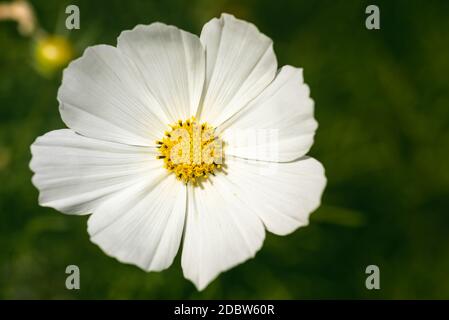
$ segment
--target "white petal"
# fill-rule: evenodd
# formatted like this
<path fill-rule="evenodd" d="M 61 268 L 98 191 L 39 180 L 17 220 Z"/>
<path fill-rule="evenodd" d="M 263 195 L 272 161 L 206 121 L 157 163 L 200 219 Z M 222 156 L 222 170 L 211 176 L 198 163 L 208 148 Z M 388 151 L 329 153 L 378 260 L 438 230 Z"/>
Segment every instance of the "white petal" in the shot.
<path fill-rule="evenodd" d="M 148 147 L 130 146 L 88 138 L 75 133 L 67 128 L 50 132 L 36 139 L 31 147 L 32 157 L 30 166 L 34 174 L 32 182 L 40 190 L 39 199 L 40 205 L 51 207 L 69 214 L 85 214 L 90 213 L 100 204 L 117 192 L 143 179 L 153 179 L 165 172 L 152 149 Z"/>
<path fill-rule="evenodd" d="M 122 53 L 115 47 L 100 45 L 86 49 L 82 57 L 72 62 L 64 72 L 61 86 L 58 92 L 58 100 L 60 104 L 60 112 L 63 120 L 67 126 L 80 134 L 94 138 L 133 145 L 154 145 L 154 141 L 160 138 L 166 128 L 167 120 L 161 108 L 146 87 L 144 81 L 135 65 Z"/>
<path fill-rule="evenodd" d="M 229 186 L 244 202 L 246 206 L 255 210 L 264 223 L 268 231 L 280 235 L 286 235 L 300 227 L 308 224 L 310 214 L 320 205 L 321 198 L 326 182 L 323 166 L 315 159 L 308 157 L 302 158 L 293 162 L 285 163 L 265 162 L 239 159 L 228 156 L 225 160 L 226 172 L 225 179 L 229 180 Z"/>
<path fill-rule="evenodd" d="M 312 146 L 317 123 L 314 117 L 314 102 L 309 96 L 309 87 L 303 82 L 302 69 L 286 66 L 281 69 L 276 78 L 256 99 L 249 103 L 247 107 L 217 129 L 223 132 L 222 139 L 228 143 L 226 153 L 243 158 L 285 162 L 297 159 L 305 155 Z"/>
<path fill-rule="evenodd" d="M 220 19 L 214 18 L 204 26 L 200 38 L 206 49 L 206 77 L 205 94 L 200 115 L 202 121 L 208 121 L 216 127 L 246 105 L 249 101 L 257 96 L 274 78 L 277 68 L 277 63 L 273 48 L 271 39 L 259 32 L 254 25 L 227 14 L 222 14 Z"/>
<path fill-rule="evenodd" d="M 187 217 L 182 256 L 182 265 L 184 276 L 192 281 L 199 290 L 203 289 L 220 273 L 254 256 L 261 246 L 265 236 L 264 227 L 259 217 L 253 212 L 251 208 L 246 206 L 240 197 L 226 180 L 217 176 L 212 183 L 206 182 L 203 188 L 189 187 Z"/>
<path fill-rule="evenodd" d="M 149 89 L 158 102 L 167 112 L 171 123 L 181 119 L 185 119 L 196 114 L 205 78 L 205 58 L 204 49 L 198 37 L 175 27 L 159 23 L 154 23 L 148 26 L 138 25 L 133 30 L 122 32 L 118 39 L 118 49 L 133 60 L 142 74 Z"/>
<path fill-rule="evenodd" d="M 168 175 L 161 181 L 147 181 L 123 191 L 99 207 L 91 216 L 88 221 L 88 231 L 91 237 L 91 241 L 100 246 L 105 253 L 116 258 L 121 262 L 134 264 L 147 271 L 159 271 L 165 269 L 171 265 L 178 250 L 182 235 L 186 208 L 186 189 L 184 185 L 175 179 L 174 175 Z"/>

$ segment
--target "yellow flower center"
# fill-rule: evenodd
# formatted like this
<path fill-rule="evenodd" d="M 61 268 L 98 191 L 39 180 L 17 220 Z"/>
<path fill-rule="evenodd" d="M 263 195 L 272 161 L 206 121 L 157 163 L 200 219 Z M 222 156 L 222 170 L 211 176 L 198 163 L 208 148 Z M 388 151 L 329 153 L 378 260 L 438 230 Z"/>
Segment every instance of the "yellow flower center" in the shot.
<path fill-rule="evenodd" d="M 209 174 L 215 175 L 214 171 L 222 169 L 222 141 L 215 136 L 215 129 L 206 123 L 198 124 L 195 118 L 193 117 L 185 121 L 179 120 L 177 123 L 170 125 L 171 130 L 166 132 L 164 137 L 157 142 L 160 155 L 157 156 L 158 159 L 163 159 L 165 168 L 170 172 L 173 172 L 177 178 L 185 183 L 198 184 L 202 180 L 208 178 Z"/>

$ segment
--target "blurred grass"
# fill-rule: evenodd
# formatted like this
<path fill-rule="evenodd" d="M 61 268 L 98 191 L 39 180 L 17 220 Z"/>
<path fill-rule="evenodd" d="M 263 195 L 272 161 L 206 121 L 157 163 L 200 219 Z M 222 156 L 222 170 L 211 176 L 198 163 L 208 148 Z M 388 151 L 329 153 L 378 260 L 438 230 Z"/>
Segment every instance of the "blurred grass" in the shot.
<path fill-rule="evenodd" d="M 81 53 L 85 46 L 98 43 L 114 44 L 120 32 L 137 24 L 162 21 L 199 34 L 204 23 L 224 11 L 252 21 L 273 40 L 280 65 L 289 64 L 302 67 L 316 103 L 316 116 L 320 125 L 311 154 L 324 164 L 329 182 L 323 198 L 323 206 L 313 214 L 310 225 L 286 237 L 268 235 L 264 246 L 256 258 L 222 275 L 203 292 L 197 292 L 191 283 L 183 279 L 179 256 L 171 268 L 161 273 L 144 273 L 135 267 L 121 264 L 103 254 L 88 238 L 85 217 L 70 217 L 37 205 L 37 191 L 31 184 L 29 146 L 36 137 L 48 131 L 64 127 L 58 113 L 56 96 L 61 74 L 48 78 L 41 77 L 33 67 L 31 41 L 18 35 L 13 22 L 0 22 L 0 298 L 67 298 L 71 299 L 94 298 L 294 298 L 449 298 L 449 82 L 449 1 L 374 1 L 381 9 L 381 31 L 367 31 L 364 26 L 366 1 L 233 1 L 181 0 L 159 1 L 32 1 L 42 26 L 49 32 L 63 31 L 65 5 L 76 4 L 81 8 L 81 30 L 65 32 Z M 365 267 L 375 263 L 381 268 L 381 291 L 369 291 L 364 288 Z M 75 264 L 81 268 L 81 291 L 65 290 L 65 266 Z"/>

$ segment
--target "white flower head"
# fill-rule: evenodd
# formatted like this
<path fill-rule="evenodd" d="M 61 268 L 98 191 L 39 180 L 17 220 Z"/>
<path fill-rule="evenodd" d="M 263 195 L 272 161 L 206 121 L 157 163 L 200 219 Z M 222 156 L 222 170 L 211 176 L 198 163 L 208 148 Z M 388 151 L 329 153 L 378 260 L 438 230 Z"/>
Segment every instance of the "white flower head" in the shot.
<path fill-rule="evenodd" d="M 309 215 L 318 207 L 326 181 L 322 165 L 314 159 L 305 156 L 312 145 L 317 123 L 314 118 L 314 104 L 303 81 L 302 70 L 291 66 L 278 67 L 271 40 L 250 23 L 224 13 L 219 19 L 214 18 L 204 26 L 200 37 L 171 26 L 160 23 L 140 25 L 119 35 L 117 46 L 100 45 L 87 48 L 82 57 L 72 62 L 65 71 L 58 95 L 61 116 L 68 128 L 50 132 L 36 139 L 32 146 L 31 170 L 35 173 L 32 182 L 40 190 L 39 203 L 68 214 L 92 214 L 88 221 L 88 232 L 91 238 L 104 252 L 122 262 L 134 264 L 147 271 L 161 271 L 171 265 L 182 243 L 182 266 L 184 275 L 201 291 L 220 273 L 254 256 L 263 244 L 266 229 L 274 234 L 285 235 L 308 223 Z"/>

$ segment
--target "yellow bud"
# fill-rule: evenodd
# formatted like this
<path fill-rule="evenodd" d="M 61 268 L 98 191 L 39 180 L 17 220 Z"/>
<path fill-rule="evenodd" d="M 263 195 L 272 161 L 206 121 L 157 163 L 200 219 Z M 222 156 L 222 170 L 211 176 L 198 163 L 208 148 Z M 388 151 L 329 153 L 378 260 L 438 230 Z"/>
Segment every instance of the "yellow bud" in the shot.
<path fill-rule="evenodd" d="M 37 68 L 41 71 L 45 73 L 50 73 L 58 70 L 62 68 L 67 65 L 69 61 L 73 58 L 73 50 L 72 46 L 69 41 L 65 38 L 60 36 L 45 36 L 37 40 L 35 48 L 35 57 Z"/>

